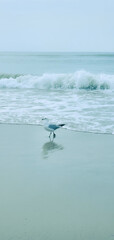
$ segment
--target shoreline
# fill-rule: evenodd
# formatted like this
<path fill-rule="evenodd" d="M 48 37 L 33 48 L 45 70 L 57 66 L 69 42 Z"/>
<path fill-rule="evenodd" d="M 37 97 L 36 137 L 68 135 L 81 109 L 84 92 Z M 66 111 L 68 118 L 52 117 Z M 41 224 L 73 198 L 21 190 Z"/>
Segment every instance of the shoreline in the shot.
<path fill-rule="evenodd" d="M 61 128 L 64 130 L 69 131 L 77 133 L 91 134 L 95 134 L 96 136 L 96 134 L 101 135 L 114 135 L 113 131 L 112 133 L 104 132 L 99 132 L 85 131 L 76 130 L 63 127 Z M 0 125 L 12 125 L 16 126 L 14 125 L 19 126 L 27 126 L 42 127 L 43 129 L 43 125 L 39 124 L 25 123 L 8 123 L 0 122 Z"/>

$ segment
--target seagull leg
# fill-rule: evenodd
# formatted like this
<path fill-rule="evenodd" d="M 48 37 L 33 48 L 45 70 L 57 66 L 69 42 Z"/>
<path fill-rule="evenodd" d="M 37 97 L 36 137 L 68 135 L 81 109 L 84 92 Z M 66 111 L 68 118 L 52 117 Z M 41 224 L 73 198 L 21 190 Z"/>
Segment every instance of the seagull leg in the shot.
<path fill-rule="evenodd" d="M 56 135 L 53 131 L 53 140 L 56 136 Z"/>
<path fill-rule="evenodd" d="M 49 138 L 51 138 L 52 131 L 51 133 L 50 131 Z"/>

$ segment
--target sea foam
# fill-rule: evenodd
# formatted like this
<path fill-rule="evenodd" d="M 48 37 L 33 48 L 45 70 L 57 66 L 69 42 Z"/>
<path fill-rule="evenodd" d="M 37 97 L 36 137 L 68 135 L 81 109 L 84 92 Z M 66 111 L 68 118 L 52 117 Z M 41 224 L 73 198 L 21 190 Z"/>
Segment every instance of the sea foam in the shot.
<path fill-rule="evenodd" d="M 52 89 L 63 89 L 63 90 L 67 89 L 71 89 L 98 90 L 105 90 L 107 89 L 114 90 L 114 75 L 102 74 L 94 74 L 89 72 L 83 71 L 77 71 L 74 73 L 64 74 L 44 73 L 44 74 L 40 76 L 36 75 L 37 76 L 31 75 L 22 75 L 14 74 L 16 75 L 4 74 L 0 74 L 0 88 L 11 88 L 30 89 L 43 89 L 47 90 Z"/>

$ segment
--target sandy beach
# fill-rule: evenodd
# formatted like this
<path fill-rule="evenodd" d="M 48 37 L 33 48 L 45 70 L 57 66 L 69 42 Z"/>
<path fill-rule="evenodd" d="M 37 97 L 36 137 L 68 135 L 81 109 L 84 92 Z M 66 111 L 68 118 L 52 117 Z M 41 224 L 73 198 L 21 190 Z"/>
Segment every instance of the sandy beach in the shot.
<path fill-rule="evenodd" d="M 41 126 L 19 125 L 13 125 L 1 124 L 0 127 L 0 240 L 7 240 L 66 240 L 114 240 L 114 135 L 85 133 L 78 132 L 62 129 L 58 130 L 56 139 L 52 142 L 49 141 L 48 134 Z"/>

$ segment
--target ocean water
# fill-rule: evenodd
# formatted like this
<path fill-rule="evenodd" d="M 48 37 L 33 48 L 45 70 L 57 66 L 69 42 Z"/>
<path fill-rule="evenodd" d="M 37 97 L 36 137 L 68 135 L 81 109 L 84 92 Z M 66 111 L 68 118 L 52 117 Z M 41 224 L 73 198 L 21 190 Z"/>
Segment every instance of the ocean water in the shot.
<path fill-rule="evenodd" d="M 47 117 L 52 121 L 58 123 L 66 123 L 65 128 L 78 131 L 101 133 L 107 133 L 114 134 L 114 53 L 31 53 L 1 52 L 0 55 L 0 123 L 33 124 L 42 124 L 41 119 L 43 117 Z"/>

